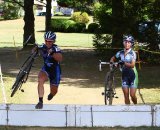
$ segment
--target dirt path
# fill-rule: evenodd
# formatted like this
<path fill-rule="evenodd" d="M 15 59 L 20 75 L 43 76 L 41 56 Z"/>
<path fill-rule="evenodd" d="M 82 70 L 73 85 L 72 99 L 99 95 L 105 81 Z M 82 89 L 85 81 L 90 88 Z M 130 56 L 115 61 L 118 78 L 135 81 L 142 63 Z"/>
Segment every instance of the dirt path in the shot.
<path fill-rule="evenodd" d="M 105 69 L 101 72 L 98 71 L 98 62 L 97 64 L 98 59 L 95 55 L 93 50 L 89 49 L 90 50 L 81 50 L 63 49 L 64 61 L 63 59 L 62 66 L 62 79 L 61 83 L 59 87 L 59 91 L 58 93 L 52 101 L 47 101 L 47 96 L 49 93 L 49 85 L 47 82 L 45 85 L 45 90 L 44 103 L 47 104 L 77 104 L 90 105 L 88 104 L 103 105 L 104 103 L 104 96 L 100 95 L 103 91 L 103 81 L 105 74 L 107 70 Z M 27 83 L 23 85 L 23 87 L 25 91 L 26 92 L 22 93 L 18 91 L 13 98 L 10 98 L 10 89 L 15 79 L 15 77 L 18 72 L 20 66 L 28 55 L 29 55 L 29 51 L 18 51 L 18 59 L 16 59 L 15 51 L 13 50 L 2 50 L 4 51 L 0 51 L 0 61 L 2 64 L 2 68 L 3 72 L 6 77 L 10 77 L 9 79 L 4 77 L 5 81 L 4 82 L 7 88 L 8 98 L 9 103 L 35 104 L 38 100 L 37 87 L 37 75 L 41 67 L 42 59 L 40 58 L 36 59 Z M 120 87 L 116 89 L 118 98 L 114 99 L 114 104 L 124 104 L 123 101 L 123 94 Z M 139 103 L 141 103 L 140 99 L 139 98 Z M 11 60 L 5 60 L 9 58 Z"/>

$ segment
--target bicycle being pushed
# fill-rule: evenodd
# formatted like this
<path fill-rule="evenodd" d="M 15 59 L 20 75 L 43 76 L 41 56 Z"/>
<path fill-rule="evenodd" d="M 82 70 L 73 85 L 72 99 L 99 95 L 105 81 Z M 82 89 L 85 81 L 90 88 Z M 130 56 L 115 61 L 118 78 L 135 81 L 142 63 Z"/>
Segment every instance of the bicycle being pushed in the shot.
<path fill-rule="evenodd" d="M 121 62 L 122 61 L 111 63 L 113 62 L 102 62 L 100 59 L 99 64 L 99 71 L 102 71 L 102 65 L 109 65 L 110 69 L 106 74 L 105 78 L 104 87 L 104 92 L 102 92 L 102 95 L 104 95 L 104 99 L 105 105 L 112 105 L 113 101 L 113 98 L 119 98 L 116 96 L 115 81 L 115 71 L 119 68 L 121 72 L 122 67 Z"/>
<path fill-rule="evenodd" d="M 23 83 L 26 83 L 27 80 L 31 69 L 33 65 L 35 59 L 38 53 L 38 44 L 35 43 L 35 47 L 33 47 L 37 49 L 34 49 L 34 50 L 25 61 L 21 67 L 20 66 L 20 70 L 16 77 L 16 79 L 11 89 L 12 89 L 11 92 L 11 97 L 13 97 L 15 93 L 16 93 L 18 89 L 22 91 L 23 93 L 24 91 L 25 90 L 21 89 Z"/>

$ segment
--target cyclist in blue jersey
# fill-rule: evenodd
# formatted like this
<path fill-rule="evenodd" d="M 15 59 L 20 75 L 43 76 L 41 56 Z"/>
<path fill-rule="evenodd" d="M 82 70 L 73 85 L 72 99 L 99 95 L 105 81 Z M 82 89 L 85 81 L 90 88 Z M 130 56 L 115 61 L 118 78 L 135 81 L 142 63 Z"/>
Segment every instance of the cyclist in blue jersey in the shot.
<path fill-rule="evenodd" d="M 117 59 L 121 60 L 121 64 L 123 65 L 122 70 L 122 88 L 124 95 L 125 104 L 130 104 L 130 100 L 129 96 L 130 94 L 131 99 L 134 104 L 137 104 L 136 90 L 138 86 L 138 75 L 135 64 L 136 62 L 136 54 L 134 50 L 132 48 L 134 45 L 134 38 L 130 35 L 126 35 L 128 36 L 124 36 L 123 40 L 124 50 L 122 50 L 116 53 L 116 55 L 111 58 L 110 62 L 114 62 Z"/>
<path fill-rule="evenodd" d="M 60 63 L 62 60 L 62 55 L 61 51 L 57 45 L 55 43 L 56 38 L 56 34 L 53 32 L 49 31 L 44 34 L 44 36 L 45 44 L 41 44 L 43 45 L 39 47 L 39 49 L 40 53 L 43 58 L 44 62 L 44 64 L 42 68 L 39 73 L 38 78 L 38 89 L 39 101 L 37 105 L 34 107 L 37 109 L 41 109 L 43 108 L 43 104 L 44 88 L 44 84 L 48 79 L 50 82 L 50 94 L 48 96 L 48 100 L 51 100 L 56 94 L 58 90 L 59 82 L 60 84 L 61 72 Z"/>

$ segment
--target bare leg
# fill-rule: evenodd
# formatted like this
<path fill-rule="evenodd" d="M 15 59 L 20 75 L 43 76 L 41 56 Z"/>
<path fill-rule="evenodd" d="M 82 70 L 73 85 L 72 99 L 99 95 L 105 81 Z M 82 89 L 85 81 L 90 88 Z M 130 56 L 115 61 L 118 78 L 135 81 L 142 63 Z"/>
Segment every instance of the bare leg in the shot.
<path fill-rule="evenodd" d="M 52 95 L 56 95 L 56 94 L 58 91 L 58 87 L 53 85 L 50 87 L 50 92 Z"/>
<path fill-rule="evenodd" d="M 46 73 L 42 71 L 40 71 L 38 77 L 38 93 L 39 97 L 43 97 L 44 95 L 44 86 L 45 80 L 46 82 L 48 78 Z"/>
<path fill-rule="evenodd" d="M 124 94 L 125 104 L 130 104 L 129 93 L 129 88 L 125 87 L 123 88 L 122 89 Z"/>
<path fill-rule="evenodd" d="M 133 103 L 136 104 L 137 104 L 136 89 L 137 88 L 130 88 L 130 95 Z"/>
<path fill-rule="evenodd" d="M 50 85 L 50 94 L 48 96 L 48 100 L 50 100 L 55 96 L 58 91 L 58 86 L 52 85 Z"/>
<path fill-rule="evenodd" d="M 37 109 L 42 109 L 43 107 L 43 103 L 44 89 L 44 84 L 45 82 L 48 78 L 46 73 L 42 71 L 40 71 L 38 77 L 38 89 L 39 101 L 37 105 L 34 107 Z"/>

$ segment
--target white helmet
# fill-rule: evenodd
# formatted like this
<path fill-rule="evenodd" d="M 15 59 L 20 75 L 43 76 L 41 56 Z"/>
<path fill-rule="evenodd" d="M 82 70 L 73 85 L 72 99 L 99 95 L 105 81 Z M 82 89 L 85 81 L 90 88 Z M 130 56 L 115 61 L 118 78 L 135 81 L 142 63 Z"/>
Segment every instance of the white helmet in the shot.
<path fill-rule="evenodd" d="M 54 41 L 56 38 L 56 34 L 53 32 L 49 31 L 44 34 L 44 38 L 45 40 Z"/>

